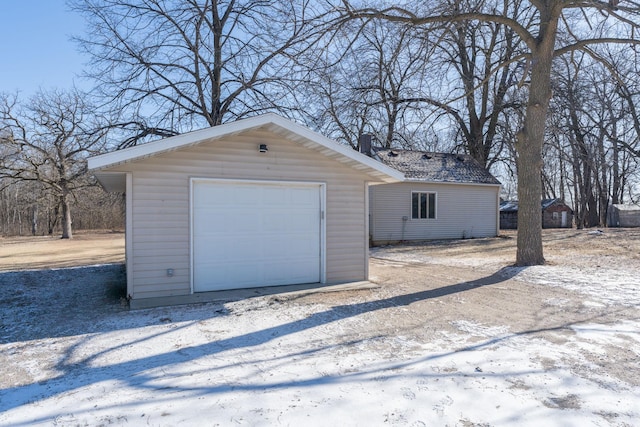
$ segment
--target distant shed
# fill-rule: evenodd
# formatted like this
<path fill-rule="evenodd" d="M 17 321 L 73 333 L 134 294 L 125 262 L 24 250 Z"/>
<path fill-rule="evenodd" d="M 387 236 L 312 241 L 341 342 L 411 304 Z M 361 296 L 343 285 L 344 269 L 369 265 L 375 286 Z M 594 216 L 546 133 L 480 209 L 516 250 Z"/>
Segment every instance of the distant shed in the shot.
<path fill-rule="evenodd" d="M 572 228 L 573 222 L 573 210 L 563 202 L 558 199 L 544 199 L 542 202 L 542 228 Z"/>
<path fill-rule="evenodd" d="M 541 201 L 541 219 L 543 228 L 571 228 L 573 223 L 573 210 L 559 199 L 545 199 Z M 502 201 L 500 204 L 500 229 L 517 229 L 518 223 L 517 219 L 518 213 L 518 201 Z"/>
<path fill-rule="evenodd" d="M 517 229 L 518 201 L 500 201 L 500 229 Z"/>
<path fill-rule="evenodd" d="M 632 204 L 614 204 L 609 207 L 608 214 L 608 226 L 613 227 L 640 227 L 640 206 Z"/>

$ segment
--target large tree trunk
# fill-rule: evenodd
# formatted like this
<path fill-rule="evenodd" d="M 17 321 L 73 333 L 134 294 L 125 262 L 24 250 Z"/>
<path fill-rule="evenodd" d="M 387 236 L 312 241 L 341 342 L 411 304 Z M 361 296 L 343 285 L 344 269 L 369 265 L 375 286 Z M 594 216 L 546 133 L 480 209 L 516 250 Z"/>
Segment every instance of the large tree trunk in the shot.
<path fill-rule="evenodd" d="M 516 264 L 523 266 L 544 264 L 542 241 L 541 186 L 542 149 L 532 137 L 534 132 L 527 132 L 526 129 L 537 128 L 536 121 L 541 120 L 539 116 L 546 116 L 540 112 L 530 113 L 532 107 L 528 107 L 527 119 L 525 121 L 525 129 L 519 134 L 517 146 L 518 196 L 519 203 L 518 212 L 518 227 Z M 526 122 L 531 123 L 528 127 Z"/>
<path fill-rule="evenodd" d="M 558 21 L 561 11 L 560 2 L 550 1 L 540 8 L 540 32 L 537 45 L 532 51 L 529 96 L 523 129 L 519 133 L 516 142 L 519 204 L 516 264 L 522 266 L 545 264 L 542 241 L 542 218 L 541 209 L 542 187 L 541 183 L 542 153 L 548 108 L 551 95 L 551 68 L 554 52 L 554 47 Z"/>

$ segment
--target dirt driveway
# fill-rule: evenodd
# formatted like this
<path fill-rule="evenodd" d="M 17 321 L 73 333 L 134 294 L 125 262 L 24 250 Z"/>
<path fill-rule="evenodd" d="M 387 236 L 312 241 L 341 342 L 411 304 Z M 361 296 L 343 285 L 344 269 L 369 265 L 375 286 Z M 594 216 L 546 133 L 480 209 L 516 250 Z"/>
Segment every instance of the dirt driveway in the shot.
<path fill-rule="evenodd" d="M 640 332 L 640 229 L 593 231 L 545 230 L 544 239 L 548 265 L 528 268 L 510 267 L 515 255 L 515 234 L 507 232 L 504 237 L 375 248 L 371 249 L 371 280 L 379 285 L 376 289 L 276 295 L 198 305 L 127 311 L 109 289 L 121 279 L 122 270 L 115 266 L 0 274 L 0 425 L 291 425 L 496 426 L 500 425 L 633 426 L 640 417 Z"/>

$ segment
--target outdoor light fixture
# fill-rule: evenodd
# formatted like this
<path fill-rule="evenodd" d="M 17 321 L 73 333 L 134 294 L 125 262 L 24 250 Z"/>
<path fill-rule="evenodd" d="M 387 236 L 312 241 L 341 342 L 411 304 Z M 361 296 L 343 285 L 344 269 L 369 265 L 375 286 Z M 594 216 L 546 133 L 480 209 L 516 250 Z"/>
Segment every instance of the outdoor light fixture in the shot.
<path fill-rule="evenodd" d="M 259 152 L 262 153 L 266 153 L 268 150 L 268 148 L 266 144 L 260 144 L 259 147 Z"/>

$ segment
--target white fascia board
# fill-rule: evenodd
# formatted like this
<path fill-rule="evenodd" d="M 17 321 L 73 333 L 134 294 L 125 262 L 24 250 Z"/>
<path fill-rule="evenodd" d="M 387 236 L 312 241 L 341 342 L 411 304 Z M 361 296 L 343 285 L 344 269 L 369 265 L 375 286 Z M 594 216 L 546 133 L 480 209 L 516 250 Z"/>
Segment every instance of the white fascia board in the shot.
<path fill-rule="evenodd" d="M 350 160 L 364 165 L 381 173 L 392 179 L 387 182 L 396 182 L 406 180 L 403 173 L 349 147 L 338 143 L 337 142 L 306 127 L 291 121 L 273 113 L 269 113 L 274 119 L 272 123 L 292 133 L 300 136 L 318 145 L 326 148 L 345 157 Z"/>
<path fill-rule="evenodd" d="M 346 162 L 352 162 L 366 166 L 379 174 L 379 178 L 386 182 L 397 182 L 405 180 L 403 173 L 380 162 L 354 150 L 292 121 L 273 113 L 268 113 L 261 115 L 236 121 L 155 141 L 132 147 L 88 158 L 88 169 L 92 171 L 178 149 L 190 145 L 194 145 L 206 140 L 216 139 L 267 125 L 272 125 L 282 129 L 287 133 L 301 137 L 316 145 L 326 148 L 345 158 Z"/>
<path fill-rule="evenodd" d="M 89 170 L 93 170 L 103 168 L 138 159 L 147 157 L 194 144 L 210 139 L 214 139 L 264 125 L 270 121 L 264 121 L 264 115 L 254 117 L 178 135 L 171 137 L 153 141 L 121 150 L 115 151 L 89 158 L 88 165 Z"/>

